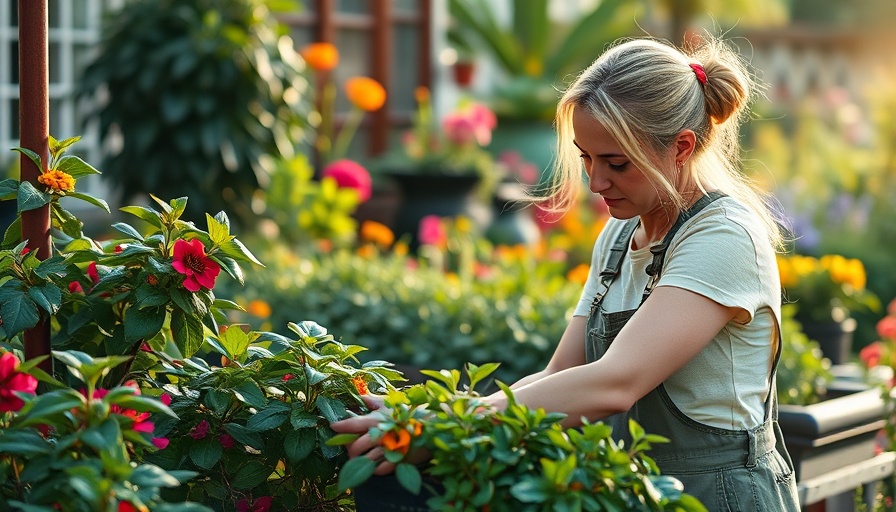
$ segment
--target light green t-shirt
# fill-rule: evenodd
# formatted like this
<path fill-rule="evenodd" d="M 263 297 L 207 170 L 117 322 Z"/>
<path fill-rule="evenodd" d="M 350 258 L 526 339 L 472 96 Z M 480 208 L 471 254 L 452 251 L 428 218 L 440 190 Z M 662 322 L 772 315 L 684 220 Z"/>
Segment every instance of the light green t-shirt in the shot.
<path fill-rule="evenodd" d="M 764 405 L 770 389 L 770 373 L 781 303 L 780 283 L 774 249 L 768 241 L 764 225 L 755 213 L 732 198 L 723 196 L 683 224 L 671 241 L 657 286 L 674 286 L 701 294 L 724 306 L 743 308 L 750 317 L 730 321 L 697 356 L 665 381 L 666 390 L 678 408 L 694 420 L 712 426 L 728 429 L 745 429 L 757 426 L 764 421 Z M 653 257 L 648 247 L 627 251 L 620 271 L 603 300 L 604 311 L 611 312 L 637 308 L 648 279 L 645 269 Z M 599 282 L 599 273 L 605 266 L 609 250 L 625 223 L 612 218 L 598 237 L 593 254 L 590 273 L 574 315 L 587 316 Z M 688 311 L 683 310 L 679 313 L 687 317 Z"/>

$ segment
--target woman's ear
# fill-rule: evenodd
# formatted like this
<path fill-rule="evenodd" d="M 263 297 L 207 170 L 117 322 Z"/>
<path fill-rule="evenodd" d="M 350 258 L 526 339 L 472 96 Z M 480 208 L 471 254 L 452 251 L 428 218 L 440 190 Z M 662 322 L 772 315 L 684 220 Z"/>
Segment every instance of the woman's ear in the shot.
<path fill-rule="evenodd" d="M 678 134 L 675 141 L 675 159 L 676 163 L 679 168 L 683 166 L 688 161 L 696 147 L 696 135 L 692 130 L 686 129 Z"/>

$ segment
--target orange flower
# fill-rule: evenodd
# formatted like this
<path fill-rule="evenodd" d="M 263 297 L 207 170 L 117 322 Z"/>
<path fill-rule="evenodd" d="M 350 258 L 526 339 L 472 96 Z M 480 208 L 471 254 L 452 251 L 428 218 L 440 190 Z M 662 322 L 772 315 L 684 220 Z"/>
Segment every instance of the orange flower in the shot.
<path fill-rule="evenodd" d="M 412 418 L 408 420 L 408 425 L 413 428 L 413 434 L 412 432 L 413 437 L 417 437 L 421 435 L 423 426 L 421 422 Z"/>
<path fill-rule="evenodd" d="M 270 316 L 272 312 L 270 305 L 266 302 L 260 299 L 256 299 L 249 302 L 246 309 L 248 313 L 254 316 L 261 318 L 266 318 Z"/>
<path fill-rule="evenodd" d="M 49 170 L 38 176 L 38 181 L 52 190 L 57 191 L 63 191 L 72 192 L 75 188 L 75 179 L 70 175 L 62 171 L 52 169 L 54 170 Z"/>
<path fill-rule="evenodd" d="M 410 447 L 411 435 L 407 430 L 401 428 L 396 430 L 392 430 L 384 433 L 381 442 L 385 449 L 401 453 L 403 456 L 407 453 Z"/>
<path fill-rule="evenodd" d="M 360 395 L 364 395 L 368 394 L 368 388 L 366 383 L 361 375 L 357 375 L 352 378 L 352 382 L 356 389 Z"/>
<path fill-rule="evenodd" d="M 589 273 L 589 265 L 585 264 L 580 264 L 569 271 L 566 276 L 567 280 L 575 283 L 584 284 L 587 280 Z"/>
<path fill-rule="evenodd" d="M 301 55 L 310 67 L 318 71 L 328 71 L 333 69 L 338 65 L 339 55 L 337 48 L 333 44 L 324 42 L 311 43 L 301 50 Z"/>
<path fill-rule="evenodd" d="M 347 80 L 345 86 L 345 90 L 348 97 L 352 104 L 367 112 L 375 111 L 381 108 L 385 102 L 386 96 L 386 92 L 382 85 L 377 81 L 371 78 L 365 77 L 354 77 Z"/>
<path fill-rule="evenodd" d="M 430 92 L 428 88 L 424 86 L 420 86 L 415 89 L 415 99 L 417 103 L 423 103 L 429 101 L 430 97 Z"/>
<path fill-rule="evenodd" d="M 361 238 L 366 241 L 374 243 L 384 248 L 391 246 L 394 241 L 394 233 L 385 225 L 375 221 L 367 220 L 362 223 L 360 231 Z"/>

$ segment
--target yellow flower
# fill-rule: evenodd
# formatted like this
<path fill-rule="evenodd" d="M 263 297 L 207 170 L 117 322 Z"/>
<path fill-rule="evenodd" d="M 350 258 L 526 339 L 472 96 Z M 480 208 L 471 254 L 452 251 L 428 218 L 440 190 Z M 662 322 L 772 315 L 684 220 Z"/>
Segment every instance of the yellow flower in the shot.
<path fill-rule="evenodd" d="M 386 96 L 386 92 L 382 85 L 377 81 L 371 78 L 365 77 L 354 77 L 347 80 L 345 86 L 345 90 L 348 97 L 352 104 L 367 112 L 375 111 L 382 107 L 385 102 Z"/>
<path fill-rule="evenodd" d="M 300 53 L 308 65 L 313 69 L 320 71 L 328 71 L 333 69 L 338 65 L 339 55 L 337 48 L 331 43 L 320 42 L 310 44 L 303 49 Z"/>
<path fill-rule="evenodd" d="M 456 230 L 460 233 L 468 233 L 472 231 L 472 221 L 468 217 L 460 216 L 455 219 L 454 223 Z"/>
<path fill-rule="evenodd" d="M 260 299 L 256 299 L 249 302 L 246 309 L 248 313 L 254 316 L 261 318 L 266 318 L 270 316 L 272 311 L 270 305 L 266 302 Z"/>
<path fill-rule="evenodd" d="M 394 240 L 394 233 L 385 225 L 375 221 L 367 220 L 361 225 L 360 233 L 362 240 L 374 243 L 383 248 L 387 248 L 393 244 Z"/>
<path fill-rule="evenodd" d="M 75 188 L 75 179 L 70 175 L 62 171 L 54 169 L 53 170 L 49 170 L 38 176 L 38 181 L 53 191 L 62 192 L 73 192 Z"/>

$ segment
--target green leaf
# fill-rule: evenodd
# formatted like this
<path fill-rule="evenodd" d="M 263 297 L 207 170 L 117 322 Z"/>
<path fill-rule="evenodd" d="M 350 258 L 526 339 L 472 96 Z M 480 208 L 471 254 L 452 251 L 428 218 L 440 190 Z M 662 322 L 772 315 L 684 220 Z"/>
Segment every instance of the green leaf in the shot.
<path fill-rule="evenodd" d="M 253 381 L 249 380 L 233 388 L 232 391 L 234 395 L 237 399 L 250 406 L 258 409 L 263 408 L 267 405 L 267 401 L 263 393 L 257 384 Z"/>
<path fill-rule="evenodd" d="M 98 207 L 107 212 L 108 213 L 112 213 L 106 201 L 102 199 L 89 194 L 78 192 L 67 192 L 66 196 L 82 200 L 88 203 Z"/>
<path fill-rule="evenodd" d="M 247 261 L 261 266 L 265 266 L 241 243 L 238 239 L 233 239 L 220 246 L 222 252 L 228 256 L 241 261 Z"/>
<path fill-rule="evenodd" d="M 343 491 L 360 485 L 372 476 L 376 467 L 376 462 L 364 456 L 351 459 L 342 467 L 339 473 L 338 484 L 339 491 Z"/>
<path fill-rule="evenodd" d="M 204 327 L 201 321 L 193 315 L 185 313 L 183 310 L 176 308 L 171 312 L 171 319 L 170 323 L 173 337 L 176 345 L 181 352 L 186 357 L 192 357 L 201 347 L 204 341 Z"/>
<path fill-rule="evenodd" d="M 226 432 L 230 434 L 238 443 L 249 446 L 258 450 L 263 450 L 264 444 L 262 437 L 256 432 L 251 430 L 244 426 L 233 423 L 228 423 L 223 426 Z"/>
<path fill-rule="evenodd" d="M 88 428 L 80 433 L 80 439 L 89 446 L 100 452 L 106 449 L 119 445 L 123 443 L 122 434 L 118 421 L 110 417 L 108 417 L 97 426 Z"/>
<path fill-rule="evenodd" d="M 279 401 L 271 401 L 268 406 L 260 410 L 248 419 L 246 426 L 251 430 L 258 431 L 265 431 L 274 429 L 279 427 L 289 419 L 290 413 L 289 406 Z"/>
<path fill-rule="evenodd" d="M 98 170 L 77 156 L 69 155 L 70 156 L 65 156 L 58 160 L 56 167 L 55 168 L 70 175 L 75 179 L 94 174 L 102 174 Z"/>
<path fill-rule="evenodd" d="M 178 417 L 171 409 L 159 400 L 150 396 L 136 395 L 130 395 L 128 396 L 122 396 L 110 401 L 120 406 L 125 409 L 129 409 L 141 412 L 146 412 L 161 413 L 176 418 Z"/>
<path fill-rule="evenodd" d="M 37 306 L 27 293 L 19 288 L 19 282 L 11 279 L 0 286 L 0 316 L 3 320 L 3 328 L 7 335 L 11 337 L 35 326 L 40 319 Z"/>
<path fill-rule="evenodd" d="M 327 336 L 327 329 L 312 321 L 304 321 L 298 324 L 290 322 L 288 328 L 303 338 L 313 338 L 319 340 Z"/>
<path fill-rule="evenodd" d="M 231 237 L 228 225 L 218 221 L 216 218 L 206 213 L 206 217 L 209 237 L 214 245 L 220 245 L 229 241 Z"/>
<path fill-rule="evenodd" d="M 284 439 L 284 451 L 288 460 L 294 464 L 303 460 L 313 451 L 316 446 L 317 440 L 314 428 L 303 428 L 288 432 Z"/>
<path fill-rule="evenodd" d="M 273 472 L 273 468 L 258 461 L 253 460 L 240 468 L 234 476 L 232 482 L 235 489 L 250 489 L 256 487 L 266 480 Z"/>
<path fill-rule="evenodd" d="M 66 275 L 67 267 L 65 258 L 58 256 L 54 256 L 42 261 L 34 268 L 34 274 L 44 279 L 48 279 L 52 275 L 61 277 Z"/>
<path fill-rule="evenodd" d="M 124 329 L 125 341 L 130 343 L 151 338 L 161 331 L 166 317 L 166 309 L 161 307 L 140 309 L 132 306 L 126 310 L 124 318 Z M 172 315 L 172 324 L 174 324 L 174 315 Z"/>
<path fill-rule="evenodd" d="M 223 347 L 227 350 L 227 354 L 229 358 L 242 362 L 246 361 L 246 352 L 250 344 L 251 339 L 248 333 L 244 332 L 239 326 L 229 326 L 217 337 Z"/>
<path fill-rule="evenodd" d="M 45 310 L 48 314 L 53 315 L 58 311 L 62 300 L 62 291 L 51 282 L 46 282 L 33 286 L 28 289 L 28 296 L 39 306 Z"/>
<path fill-rule="evenodd" d="M 343 446 L 352 442 L 359 438 L 361 434 L 353 433 L 342 433 L 334 436 L 329 439 L 326 444 L 330 446 Z"/>
<path fill-rule="evenodd" d="M 30 182 L 26 181 L 20 184 L 17 197 L 17 207 L 19 212 L 28 211 L 42 207 L 50 203 L 52 195 L 39 191 Z"/>
<path fill-rule="evenodd" d="M 188 197 L 180 197 L 178 198 L 172 199 L 169 203 L 171 207 L 171 211 L 169 213 L 169 219 L 172 221 L 176 219 L 179 219 L 185 210 L 188 201 Z"/>
<path fill-rule="evenodd" d="M 315 428 L 319 420 L 318 416 L 305 411 L 301 408 L 303 404 L 297 403 L 293 405 L 293 408 L 290 417 L 290 422 L 294 429 Z"/>
<path fill-rule="evenodd" d="M 41 160 L 41 156 L 35 152 L 29 149 L 22 147 L 16 147 L 11 149 L 14 151 L 18 151 L 26 156 L 32 161 L 39 171 L 39 172 L 43 172 L 45 170 Z"/>
<path fill-rule="evenodd" d="M 529 477 L 513 485 L 510 491 L 512 496 L 523 503 L 540 503 L 544 502 L 550 498 L 541 485 L 541 481 L 534 477 Z"/>
<path fill-rule="evenodd" d="M 111 227 L 117 230 L 125 235 L 129 238 L 140 241 L 145 240 L 141 233 L 134 228 L 128 224 L 124 223 L 114 223 Z"/>
<path fill-rule="evenodd" d="M 399 463 L 396 467 L 396 476 L 403 487 L 416 496 L 420 493 L 422 483 L 422 479 L 419 470 L 414 465 L 407 463 Z"/>
<path fill-rule="evenodd" d="M 2 429 L 0 432 L 0 453 L 15 455 L 34 456 L 52 452 L 52 446 L 41 436 L 37 430 L 31 429 Z"/>
<path fill-rule="evenodd" d="M 139 487 L 144 486 L 150 488 L 162 486 L 163 487 L 176 487 L 181 484 L 181 480 L 158 466 L 151 464 L 145 463 L 137 466 L 132 472 L 128 480 L 133 484 Z"/>
<path fill-rule="evenodd" d="M 48 144 L 50 152 L 54 155 L 59 155 L 65 152 L 66 149 L 78 142 L 81 138 L 81 136 L 76 136 L 65 139 L 61 141 L 56 140 L 51 134 L 49 137 L 49 144 Z"/>
<path fill-rule="evenodd" d="M 6 230 L 3 239 L 3 245 L 8 246 L 14 245 L 22 240 L 21 219 L 20 215 L 16 217 Z"/>
<path fill-rule="evenodd" d="M 53 420 L 54 415 L 62 413 L 63 414 L 75 408 L 80 408 L 86 401 L 85 397 L 73 389 L 68 388 L 54 391 L 39 396 L 29 403 L 30 406 L 24 414 L 19 417 L 18 426 L 29 426 L 49 422 Z"/>
<path fill-rule="evenodd" d="M 328 421 L 333 422 L 346 418 L 346 408 L 344 403 L 340 400 L 322 395 L 320 395 L 315 402 L 321 413 Z"/>
<path fill-rule="evenodd" d="M 12 199 L 16 197 L 19 186 L 19 180 L 10 178 L 0 181 L 0 200 L 7 200 Z"/>
<path fill-rule="evenodd" d="M 221 458 L 223 450 L 221 445 L 218 441 L 216 437 L 208 435 L 205 437 L 191 444 L 189 455 L 191 460 L 198 466 L 204 469 L 210 469 L 216 465 Z"/>
<path fill-rule="evenodd" d="M 161 214 L 153 209 L 141 206 L 127 206 L 120 208 L 121 211 L 132 214 L 141 219 L 160 229 L 163 228 L 163 223 Z"/>

